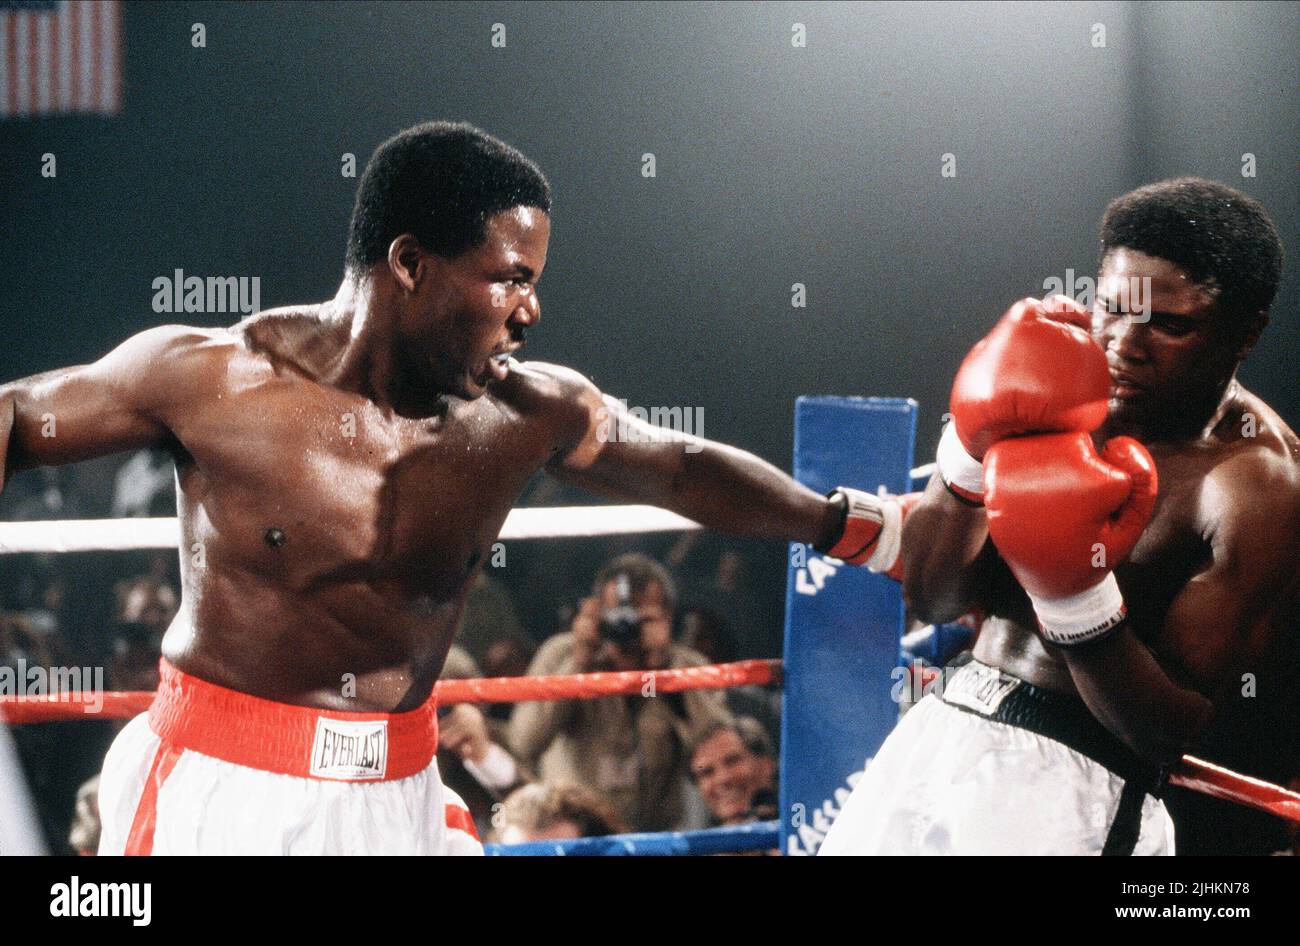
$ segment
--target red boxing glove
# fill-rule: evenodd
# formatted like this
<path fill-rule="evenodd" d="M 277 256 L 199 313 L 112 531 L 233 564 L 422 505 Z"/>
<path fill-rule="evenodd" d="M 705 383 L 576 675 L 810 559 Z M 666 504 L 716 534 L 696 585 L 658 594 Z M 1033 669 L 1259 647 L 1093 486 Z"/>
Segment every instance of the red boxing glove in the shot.
<path fill-rule="evenodd" d="M 1019 434 L 1095 430 L 1106 418 L 1110 381 L 1103 349 L 1089 336 L 1090 313 L 1069 296 L 1056 295 L 1046 300 L 1024 299 L 1012 306 L 989 334 L 972 348 L 957 372 L 949 400 L 953 422 L 940 445 L 938 464 L 943 481 L 956 496 L 976 504 L 983 498 L 982 473 L 978 466 L 988 448 L 1001 439 Z"/>
<path fill-rule="evenodd" d="M 1009 436 L 1026 433 L 1095 430 L 1106 418 L 1110 381 L 1104 351 L 1088 334 L 1089 313 L 1068 297 L 1056 296 L 1046 302 L 1028 298 L 1013 305 L 994 329 L 970 351 L 957 373 L 949 402 L 959 439 L 972 458 L 980 459 L 995 442 Z"/>
<path fill-rule="evenodd" d="M 1081 644 L 1103 636 L 1123 620 L 1127 611 L 1111 570 L 1131 552 L 1145 528 L 1154 508 L 1158 486 L 1155 466 L 1147 450 L 1133 438 L 1118 437 L 1108 441 L 1099 457 L 1087 432 L 1011 438 L 994 444 L 984 459 L 984 472 L 989 531 L 996 547 L 1032 601 L 1044 639 L 1060 645 Z"/>

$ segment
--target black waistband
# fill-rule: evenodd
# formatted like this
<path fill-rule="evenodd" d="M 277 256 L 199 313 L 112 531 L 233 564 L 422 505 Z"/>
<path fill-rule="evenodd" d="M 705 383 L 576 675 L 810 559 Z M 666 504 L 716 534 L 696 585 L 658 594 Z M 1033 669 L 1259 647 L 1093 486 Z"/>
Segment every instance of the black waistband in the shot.
<path fill-rule="evenodd" d="M 1158 797 L 1163 786 L 1165 772 L 1144 761 L 1099 723 L 1080 697 L 1044 689 L 981 663 L 966 652 L 948 663 L 939 697 L 949 705 L 985 718 L 1036 733 L 1071 748 L 1148 793 Z"/>

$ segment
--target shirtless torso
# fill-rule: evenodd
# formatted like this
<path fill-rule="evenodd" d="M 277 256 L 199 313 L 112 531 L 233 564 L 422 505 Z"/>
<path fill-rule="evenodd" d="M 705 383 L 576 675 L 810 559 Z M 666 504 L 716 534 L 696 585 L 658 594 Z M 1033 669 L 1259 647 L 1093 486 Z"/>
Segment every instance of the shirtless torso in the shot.
<path fill-rule="evenodd" d="M 1218 677 L 1233 675 L 1220 661 L 1244 668 L 1265 657 L 1272 642 L 1297 618 L 1300 575 L 1295 569 L 1297 535 L 1286 535 L 1285 520 L 1267 516 L 1250 528 L 1252 507 L 1267 509 L 1290 502 L 1300 508 L 1300 439 L 1259 397 L 1237 387 L 1218 422 L 1200 439 L 1148 445 L 1158 471 L 1160 492 L 1153 518 L 1128 560 L 1115 569 L 1135 633 L 1159 657 L 1162 666 L 1189 685 L 1214 691 Z M 1076 688 L 1063 658 L 1041 642 L 1027 598 L 999 559 L 988 606 L 992 616 L 983 627 L 974 656 L 1026 680 L 1053 689 L 1071 692 Z M 1244 622 L 1224 626 L 1214 600 L 1206 600 L 1200 635 L 1166 636 L 1166 616 L 1184 589 L 1195 589 L 1194 578 L 1215 571 L 1253 569 L 1266 589 L 1244 603 Z"/>

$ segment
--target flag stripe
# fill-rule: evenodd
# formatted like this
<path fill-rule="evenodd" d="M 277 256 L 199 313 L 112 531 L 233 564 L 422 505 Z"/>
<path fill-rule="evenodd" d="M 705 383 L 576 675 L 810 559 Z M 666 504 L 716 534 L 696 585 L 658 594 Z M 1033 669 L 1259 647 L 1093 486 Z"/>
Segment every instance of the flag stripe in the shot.
<path fill-rule="evenodd" d="M 26 68 L 27 78 L 26 97 L 24 108 L 25 112 L 29 114 L 36 112 L 39 78 L 39 55 L 37 29 L 39 17 L 33 16 L 27 16 L 27 23 Z"/>
<path fill-rule="evenodd" d="M 50 110 L 50 26 L 51 16 L 32 16 L 36 42 L 35 47 L 36 54 L 33 58 L 33 70 L 35 74 L 35 105 L 38 112 L 47 114 Z"/>
<path fill-rule="evenodd" d="M 116 54 L 117 4 L 106 3 L 101 6 L 103 25 L 99 35 L 102 43 L 102 60 L 100 84 L 100 110 L 107 114 L 112 114 L 116 111 L 115 102 L 114 76 L 117 68 Z"/>
<path fill-rule="evenodd" d="M 54 0 L 44 3 L 0 7 L 0 117 L 56 114 L 73 111 L 91 111 L 114 115 L 121 110 L 123 87 L 123 14 L 120 0 Z"/>
<path fill-rule="evenodd" d="M 75 110 L 79 105 L 78 99 L 82 72 L 81 43 L 81 36 L 83 32 L 80 21 L 80 0 L 70 0 L 65 5 L 67 13 L 69 28 L 69 110 Z"/>
<path fill-rule="evenodd" d="M 16 18 L 13 35 L 15 60 L 15 83 L 13 92 L 14 106 L 14 113 L 21 115 L 26 113 L 27 107 L 28 86 L 30 77 L 27 66 L 28 54 L 28 44 L 27 40 L 28 24 L 27 17 Z"/>
<path fill-rule="evenodd" d="M 70 110 L 71 100 L 71 83 L 70 79 L 71 51 L 70 8 L 66 3 L 60 6 L 58 14 L 54 21 L 57 40 L 57 68 L 58 82 L 57 111 L 64 112 Z"/>
<path fill-rule="evenodd" d="M 6 13 L 0 13 L 0 117 L 9 114 L 10 110 L 9 97 L 12 84 L 9 72 L 10 55 L 9 22 L 10 15 Z"/>
<path fill-rule="evenodd" d="M 103 27 L 100 14 L 104 12 L 102 7 L 93 0 L 86 0 L 86 5 L 90 10 L 90 26 L 86 31 L 86 41 L 90 48 L 90 61 L 86 67 L 90 72 L 90 80 L 86 84 L 86 109 L 93 109 L 99 106 L 99 83 L 100 73 L 99 68 L 100 52 L 104 44 L 99 42 L 99 32 Z"/>

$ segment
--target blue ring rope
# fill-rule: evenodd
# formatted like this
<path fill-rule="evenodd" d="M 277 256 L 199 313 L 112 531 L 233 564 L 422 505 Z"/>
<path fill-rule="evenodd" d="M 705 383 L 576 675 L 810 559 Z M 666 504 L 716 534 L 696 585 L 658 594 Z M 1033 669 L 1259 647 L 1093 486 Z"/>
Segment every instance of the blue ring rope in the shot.
<path fill-rule="evenodd" d="M 489 856 L 668 856 L 701 855 L 769 850 L 779 847 L 779 821 L 773 820 L 740 825 L 681 832 L 636 833 L 566 840 L 532 842 L 508 845 L 485 844 L 485 853 Z"/>

